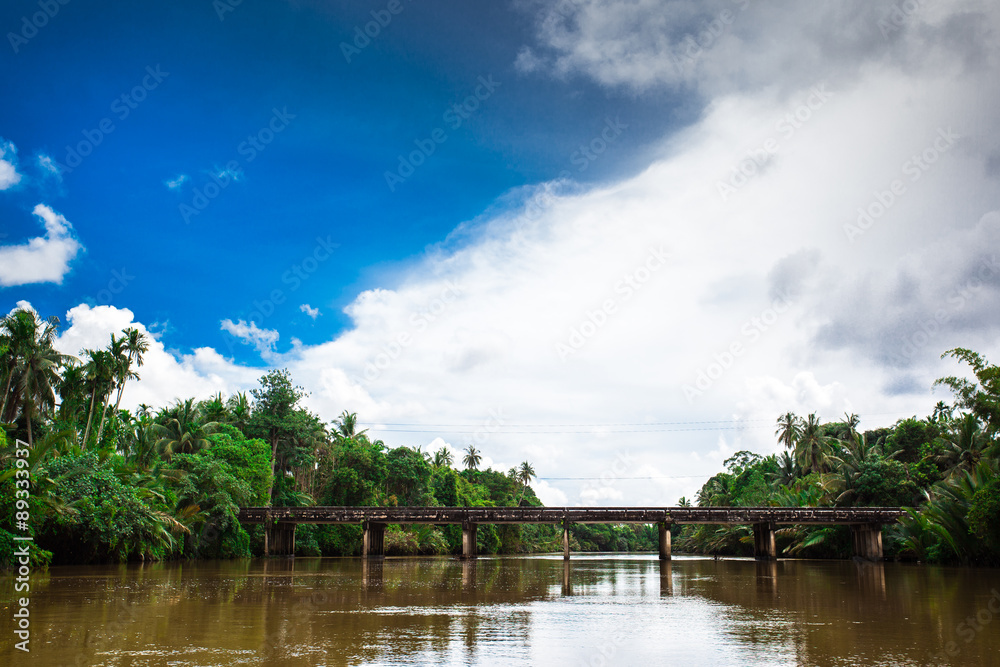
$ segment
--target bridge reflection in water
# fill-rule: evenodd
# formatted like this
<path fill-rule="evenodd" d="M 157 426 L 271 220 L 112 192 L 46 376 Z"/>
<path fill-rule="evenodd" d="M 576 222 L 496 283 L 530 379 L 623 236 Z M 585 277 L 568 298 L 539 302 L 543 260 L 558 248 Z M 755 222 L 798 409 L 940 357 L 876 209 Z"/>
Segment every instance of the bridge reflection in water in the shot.
<path fill-rule="evenodd" d="M 660 561 L 669 561 L 671 557 L 670 528 L 671 524 L 748 524 L 753 526 L 755 559 L 770 562 L 777 558 L 774 533 L 778 525 L 850 525 L 854 557 L 869 562 L 881 561 L 883 557 L 881 529 L 883 525 L 895 522 L 906 513 L 900 508 L 660 507 L 547 508 L 535 507 L 483 507 L 465 508 L 429 507 L 264 507 L 242 508 L 239 517 L 243 524 L 263 524 L 265 528 L 265 555 L 295 555 L 295 527 L 299 524 L 362 524 L 363 530 L 362 556 L 366 559 L 384 558 L 384 531 L 387 524 L 460 524 L 463 530 L 462 559 L 474 559 L 477 555 L 477 527 L 481 524 L 561 524 L 563 528 L 563 556 L 570 560 L 569 526 L 575 523 L 641 523 L 658 525 Z"/>

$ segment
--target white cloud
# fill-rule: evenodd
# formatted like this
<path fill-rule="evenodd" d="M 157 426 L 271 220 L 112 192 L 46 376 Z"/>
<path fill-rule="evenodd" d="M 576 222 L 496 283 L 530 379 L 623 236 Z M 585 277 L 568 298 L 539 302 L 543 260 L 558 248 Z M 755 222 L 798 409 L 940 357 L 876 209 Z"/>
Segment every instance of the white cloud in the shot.
<path fill-rule="evenodd" d="M 4 140 L 0 137 L 0 190 L 5 190 L 10 188 L 20 182 L 22 176 L 17 172 L 16 163 L 16 148 L 13 143 Z"/>
<path fill-rule="evenodd" d="M 49 282 L 60 284 L 70 268 L 69 264 L 83 248 L 73 234 L 72 226 L 63 216 L 47 206 L 40 204 L 33 209 L 33 214 L 39 218 L 45 228 L 45 236 L 33 238 L 20 245 L 0 246 L 0 285 L 5 287 L 28 284 Z"/>
<path fill-rule="evenodd" d="M 226 319 L 221 322 L 221 329 L 240 339 L 247 344 L 252 344 L 263 356 L 272 353 L 279 338 L 279 333 L 275 330 L 264 329 L 258 328 L 255 322 L 251 321 L 249 325 L 242 319 L 235 323 L 231 319 Z"/>
<path fill-rule="evenodd" d="M 51 156 L 44 154 L 38 154 L 36 157 L 37 163 L 44 175 L 42 176 L 53 177 L 61 181 L 61 172 L 57 163 Z"/>
<path fill-rule="evenodd" d="M 300 311 L 304 313 L 314 320 L 321 314 L 319 309 L 311 307 L 309 304 L 301 304 L 300 307 Z"/>
<path fill-rule="evenodd" d="M 725 40 L 699 58 L 689 78 L 708 99 L 700 120 L 655 148 L 656 158 L 636 176 L 582 191 L 543 185 L 544 204 L 529 216 L 515 210 L 461 227 L 462 245 L 436 249 L 379 288 L 361 293 L 346 310 L 353 325 L 331 341 L 274 355 L 277 332 L 229 321 L 230 332 L 253 344 L 309 391 L 307 405 L 327 419 L 349 409 L 390 445 L 425 446 L 432 434 L 405 431 L 387 424 L 424 424 L 457 454 L 471 441 L 501 470 L 528 459 L 542 478 L 535 488 L 545 502 L 557 505 L 597 501 L 656 505 L 690 497 L 733 451 L 775 452 L 774 419 L 787 409 L 835 420 L 845 411 L 858 412 L 866 429 L 927 412 L 944 396 L 930 391 L 934 378 L 965 370 L 936 355 L 954 345 L 974 346 L 995 362 L 1000 358 L 999 279 L 975 273 L 997 241 L 996 202 L 1000 133 L 994 111 L 1000 90 L 994 67 L 1000 52 L 988 32 L 999 23 L 992 5 L 970 3 L 928 6 L 885 40 L 870 21 L 889 5 L 793 5 L 750 14 L 755 2 Z M 657 43 L 655 30 L 630 31 L 652 7 L 675 6 L 646 0 L 623 4 L 617 19 L 606 2 L 581 1 L 585 20 L 551 28 L 555 37 L 531 52 L 552 67 L 637 91 L 669 84 L 670 55 Z M 159 397 L 250 385 L 261 371 L 236 366 L 210 349 L 164 360 L 155 393 Z M 896 181 L 906 187 L 852 243 L 843 229 Z M 890 354 L 940 309 L 949 317 L 919 350 L 890 363 Z M 907 172 L 948 127 L 960 137 L 923 168 Z M 126 312 L 80 306 L 72 329 L 100 314 L 104 332 Z M 661 31 L 696 29 L 704 11 L 692 4 L 692 14 L 677 13 L 677 29 L 650 19 Z M 651 271 L 646 261 L 660 245 L 671 251 L 666 264 Z M 689 404 L 683 390 L 702 375 L 709 382 Z M 609 469 L 619 477 L 613 492 L 593 490 Z M 627 450 L 629 462 L 617 472 L 615 449 Z M 782 291 L 793 295 L 779 313 L 773 298 Z M 718 185 L 736 179 L 735 191 L 723 198 Z M 957 308 L 955 289 L 972 289 Z M 815 87 L 825 82 L 828 96 L 817 101 Z M 558 343 L 576 350 L 562 361 Z M 767 145 L 763 166 L 751 160 Z"/>
<path fill-rule="evenodd" d="M 254 387 L 265 370 L 234 365 L 210 348 L 200 348 L 187 355 L 176 355 L 167 350 L 163 342 L 152 336 L 141 322 L 136 321 L 131 310 L 109 306 L 91 306 L 82 304 L 68 311 L 65 321 L 66 327 L 58 338 L 56 347 L 64 353 L 79 356 L 84 348 L 97 349 L 106 347 L 110 341 L 110 335 L 128 327 L 134 327 L 149 335 L 150 344 L 139 372 L 141 381 L 129 383 L 123 397 L 122 407 L 133 409 L 141 403 L 161 407 L 178 400 L 192 397 L 206 398 L 220 391 L 230 393 Z"/>
<path fill-rule="evenodd" d="M 174 178 L 164 181 L 164 185 L 169 189 L 174 190 L 180 189 L 185 182 L 189 180 L 189 176 L 185 174 L 180 174 Z"/>

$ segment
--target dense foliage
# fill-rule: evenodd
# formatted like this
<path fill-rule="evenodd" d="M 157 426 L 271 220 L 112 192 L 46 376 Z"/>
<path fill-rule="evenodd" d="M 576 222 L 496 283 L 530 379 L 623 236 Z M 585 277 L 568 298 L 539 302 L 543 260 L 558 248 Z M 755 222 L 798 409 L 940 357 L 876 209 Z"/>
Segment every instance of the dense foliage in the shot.
<path fill-rule="evenodd" d="M 726 470 L 710 478 L 696 496 L 699 505 L 828 507 L 900 506 L 908 508 L 908 516 L 896 526 L 885 528 L 883 541 L 887 555 L 936 562 L 1000 564 L 1000 370 L 972 351 L 959 348 L 945 353 L 970 365 L 976 381 L 949 376 L 937 382 L 952 389 L 957 397 L 954 407 L 940 402 L 929 417 L 902 419 L 892 427 L 860 432 L 857 416 L 847 414 L 842 421 L 822 424 L 814 413 L 802 418 L 788 412 L 777 420 L 776 437 L 786 451 L 765 458 L 750 452 L 739 452 L 725 462 Z M 852 554 L 848 527 L 825 527 L 794 526 L 776 531 L 778 549 L 789 556 L 846 557 Z M 683 530 L 675 546 L 695 552 L 750 555 L 754 546 L 750 526 L 689 526 Z"/>
<path fill-rule="evenodd" d="M 143 404 L 133 412 L 119 408 L 129 381 L 137 381 L 149 341 L 135 328 L 113 335 L 106 350 L 82 350 L 79 359 L 54 350 L 58 319 L 43 321 L 32 310 L 18 309 L 0 321 L 0 508 L 0 560 L 10 566 L 18 511 L 29 515 L 34 563 L 119 562 L 144 559 L 245 557 L 263 552 L 263 529 L 244 530 L 237 519 L 240 506 L 358 505 L 363 506 L 498 506 L 541 505 L 530 485 L 536 472 L 528 461 L 507 471 L 479 470 L 483 456 L 473 444 L 465 450 L 460 470 L 447 447 L 431 454 L 409 447 L 390 448 L 358 427 L 357 415 L 346 411 L 328 424 L 301 405 L 307 393 L 283 370 L 268 371 L 249 394 L 182 400 L 157 410 Z M 955 407 L 941 403 L 929 418 L 901 420 L 892 428 L 860 432 L 854 415 L 830 424 L 788 413 L 779 418 L 776 436 L 786 450 L 776 457 L 738 451 L 698 492 L 699 505 L 788 506 L 908 506 L 909 517 L 885 536 L 889 553 L 925 560 L 994 563 L 1000 560 L 1000 483 L 997 436 L 1000 425 L 1000 371 L 977 354 L 960 348 L 946 353 L 971 365 L 976 381 L 951 376 L 938 381 L 956 393 Z M 477 535 L 481 554 L 561 550 L 562 533 L 557 526 L 481 525 Z M 571 527 L 571 548 L 588 551 L 654 550 L 658 533 L 653 526 L 578 525 Z M 392 527 L 385 534 L 388 554 L 447 554 L 461 551 L 460 527 Z M 789 527 L 778 532 L 779 545 L 787 555 L 847 556 L 850 542 L 846 527 Z M 749 527 L 698 526 L 675 530 L 677 548 L 701 552 L 749 554 L 753 546 Z M 360 526 L 303 525 L 297 529 L 296 552 L 300 555 L 354 555 L 361 549 Z M 31 488 L 27 498 L 19 497 L 15 476 L 18 465 L 30 472 Z"/>

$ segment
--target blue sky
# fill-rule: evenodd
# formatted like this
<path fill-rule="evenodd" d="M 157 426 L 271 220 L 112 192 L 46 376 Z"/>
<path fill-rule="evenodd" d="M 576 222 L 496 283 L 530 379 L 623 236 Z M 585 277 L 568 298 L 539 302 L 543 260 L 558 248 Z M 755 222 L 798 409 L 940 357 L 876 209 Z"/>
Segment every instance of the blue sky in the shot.
<path fill-rule="evenodd" d="M 327 339 L 348 324 L 340 310 L 359 292 L 445 237 L 458 224 L 477 216 L 509 189 L 554 179 L 564 172 L 585 183 L 633 170 L 645 144 L 691 114 L 684 96 L 669 91 L 647 98 L 607 90 L 578 76 L 557 82 L 518 73 L 514 65 L 518 47 L 530 37 L 533 15 L 502 2 L 472 10 L 464 3 L 403 4 L 362 50 L 355 47 L 356 29 L 386 15 L 386 6 L 368 3 L 245 3 L 225 12 L 206 2 L 186 2 L 174 7 L 118 3 L 66 5 L 26 43 L 4 48 L 1 86 L 16 93 L 4 105 L 0 135 L 17 146 L 27 179 L 0 203 L 5 230 L 12 240 L 34 237 L 38 224 L 29 213 L 41 195 L 71 221 L 86 250 L 60 285 L 23 286 L 17 292 L 44 312 L 61 313 L 81 301 L 129 307 L 141 321 L 164 323 L 172 345 L 181 350 L 221 342 L 228 355 L 247 362 L 256 354 L 219 333 L 220 318 L 245 319 L 267 310 L 274 289 L 289 293 L 265 324 L 282 331 L 281 348 L 294 336 L 309 344 Z M 576 151 L 601 131 L 609 117 L 629 126 L 599 160 L 591 161 Z M 44 153 L 65 167 L 76 163 L 75 149 L 100 143 L 59 181 L 32 173 L 34 156 Z M 390 188 L 384 173 L 399 171 L 399 158 L 419 149 L 418 141 L 434 150 L 410 177 Z M 238 162 L 239 180 L 228 184 L 200 211 L 197 196 L 230 161 Z M 311 254 L 318 236 L 340 245 L 336 253 L 311 273 L 293 269 Z M 4 5 L 0 25 L 17 27 L 37 4 L 19 1 Z M 108 302 L 107 283 L 123 269 L 129 285 Z M 276 109 L 286 115 L 273 139 L 267 130 Z M 314 321 L 299 309 L 307 303 L 323 313 Z M 445 143 L 428 144 L 434 129 L 442 129 Z M 163 183 L 186 176 L 174 191 Z M 99 123 L 106 118 L 113 130 L 105 136 Z"/>
<path fill-rule="evenodd" d="M 0 308 L 24 304 L 64 320 L 59 345 L 67 354 L 106 345 L 110 333 L 132 325 L 155 336 L 140 381 L 126 388 L 125 406 L 247 390 L 267 369 L 286 367 L 310 393 L 306 404 L 329 421 L 346 408 L 389 444 L 460 450 L 473 443 L 502 470 L 529 459 L 539 473 L 538 494 L 547 504 L 669 504 L 692 492 L 736 450 L 774 453 L 773 420 L 788 410 L 829 420 L 857 412 L 865 429 L 927 412 L 948 393 L 932 388 L 935 378 L 963 371 L 941 353 L 960 345 L 1000 359 L 1000 128 L 995 112 L 1000 96 L 1000 9 L 987 0 L 915 5 L 888 0 L 811 3 L 734 0 L 511 0 L 507 2 L 182 2 L 166 5 L 13 0 L 0 9 Z"/>

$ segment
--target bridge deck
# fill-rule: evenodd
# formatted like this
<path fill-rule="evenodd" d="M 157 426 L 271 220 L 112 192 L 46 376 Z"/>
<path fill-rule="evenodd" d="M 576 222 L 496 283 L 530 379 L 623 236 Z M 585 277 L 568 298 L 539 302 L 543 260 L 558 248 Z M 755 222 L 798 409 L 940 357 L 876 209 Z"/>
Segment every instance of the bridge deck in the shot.
<path fill-rule="evenodd" d="M 794 508 L 772 507 L 546 507 L 394 507 L 390 508 L 313 506 L 309 507 L 253 507 L 240 509 L 239 520 L 245 524 L 280 522 L 285 523 L 328 524 L 358 524 L 364 522 L 395 524 L 467 524 L 574 523 L 657 523 L 700 524 L 834 524 L 847 525 L 858 524 L 893 523 L 906 513 L 901 508 Z"/>

